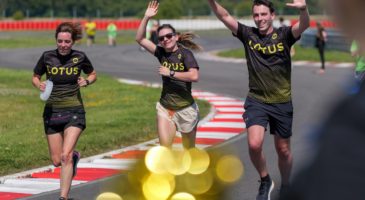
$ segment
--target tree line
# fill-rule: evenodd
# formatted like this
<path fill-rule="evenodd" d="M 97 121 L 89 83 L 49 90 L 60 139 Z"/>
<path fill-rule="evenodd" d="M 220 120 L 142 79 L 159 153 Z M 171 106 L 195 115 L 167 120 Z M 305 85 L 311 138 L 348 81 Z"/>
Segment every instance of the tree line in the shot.
<path fill-rule="evenodd" d="M 143 16 L 148 0 L 65 0 L 60 1 L 58 0 L 0 0 L 0 10 L 2 18 L 11 18 L 20 19 L 24 18 L 45 17 L 57 18 L 62 17 L 83 18 L 87 17 L 102 18 L 140 17 Z M 157 18 L 175 18 L 188 17 L 193 18 L 199 16 L 203 16 L 212 15 L 211 11 L 206 0 L 160 0 L 160 8 Z M 218 0 L 231 14 L 240 17 L 248 16 L 251 14 L 252 0 Z M 297 15 L 298 11 L 286 7 L 285 3 L 293 0 L 272 0 L 276 8 L 276 13 L 279 15 Z M 311 14 L 323 14 L 323 7 L 320 0 L 306 0 Z"/>

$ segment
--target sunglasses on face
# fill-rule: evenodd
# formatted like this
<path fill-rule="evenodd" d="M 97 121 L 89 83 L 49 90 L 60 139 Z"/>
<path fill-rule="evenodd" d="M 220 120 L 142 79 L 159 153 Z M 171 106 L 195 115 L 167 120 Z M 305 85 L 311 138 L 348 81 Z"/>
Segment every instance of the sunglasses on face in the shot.
<path fill-rule="evenodd" d="M 159 36 L 158 39 L 160 42 L 164 41 L 165 36 L 167 39 L 171 39 L 174 35 L 175 37 L 175 33 L 169 33 L 163 36 Z"/>

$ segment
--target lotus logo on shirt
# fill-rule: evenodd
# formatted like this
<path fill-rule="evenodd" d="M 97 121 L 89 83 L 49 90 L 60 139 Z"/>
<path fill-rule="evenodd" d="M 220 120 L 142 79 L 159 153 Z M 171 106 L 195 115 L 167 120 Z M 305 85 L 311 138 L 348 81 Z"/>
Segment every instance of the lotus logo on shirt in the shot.
<path fill-rule="evenodd" d="M 274 40 L 277 39 L 278 36 L 277 33 L 274 33 L 272 36 L 273 41 Z"/>
<path fill-rule="evenodd" d="M 48 74 L 57 75 L 65 75 L 63 74 L 70 75 L 77 75 L 79 72 L 79 68 L 77 67 L 52 67 L 48 65 L 47 66 L 47 72 Z"/>
<path fill-rule="evenodd" d="M 256 50 L 259 51 L 264 54 L 274 54 L 278 52 L 284 51 L 284 46 L 282 42 L 275 44 L 268 45 L 266 46 L 261 45 L 263 44 L 257 43 L 255 45 L 251 39 L 249 42 L 249 45 L 252 50 Z"/>
<path fill-rule="evenodd" d="M 76 57 L 72 59 L 72 61 L 74 64 L 78 63 L 79 59 Z"/>

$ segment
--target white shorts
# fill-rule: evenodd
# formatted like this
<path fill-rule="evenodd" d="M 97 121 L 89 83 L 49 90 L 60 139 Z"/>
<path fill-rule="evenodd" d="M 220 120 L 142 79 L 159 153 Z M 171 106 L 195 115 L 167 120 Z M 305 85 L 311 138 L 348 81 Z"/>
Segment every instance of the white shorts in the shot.
<path fill-rule="evenodd" d="M 184 108 L 180 110 L 171 110 L 167 109 L 164 107 L 158 102 L 157 101 L 156 107 L 157 113 L 158 115 L 167 119 L 175 124 L 178 131 L 182 133 L 188 133 L 192 131 L 195 128 L 199 121 L 199 109 L 197 104 L 195 103 L 188 107 Z"/>

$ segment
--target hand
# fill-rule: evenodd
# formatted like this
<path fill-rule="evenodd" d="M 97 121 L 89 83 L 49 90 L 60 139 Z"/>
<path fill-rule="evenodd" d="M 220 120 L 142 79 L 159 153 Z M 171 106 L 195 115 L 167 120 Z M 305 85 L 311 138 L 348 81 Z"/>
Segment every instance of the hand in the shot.
<path fill-rule="evenodd" d="M 83 77 L 79 77 L 78 80 L 78 85 L 81 87 L 86 87 L 88 85 L 86 79 Z"/>
<path fill-rule="evenodd" d="M 159 4 L 157 0 L 152 0 L 154 1 L 150 1 L 146 10 L 145 15 L 146 17 L 150 18 L 156 15 L 158 11 Z"/>
<path fill-rule="evenodd" d="M 41 82 L 38 88 L 39 88 L 42 93 L 45 89 L 46 87 L 46 82 L 44 81 L 45 82 Z"/>
<path fill-rule="evenodd" d="M 293 0 L 293 3 L 286 3 L 286 6 L 299 9 L 301 10 L 306 9 L 306 1 L 304 0 Z"/>
<path fill-rule="evenodd" d="M 159 69 L 159 74 L 163 76 L 170 76 L 170 69 L 166 67 L 162 66 L 160 66 Z"/>

